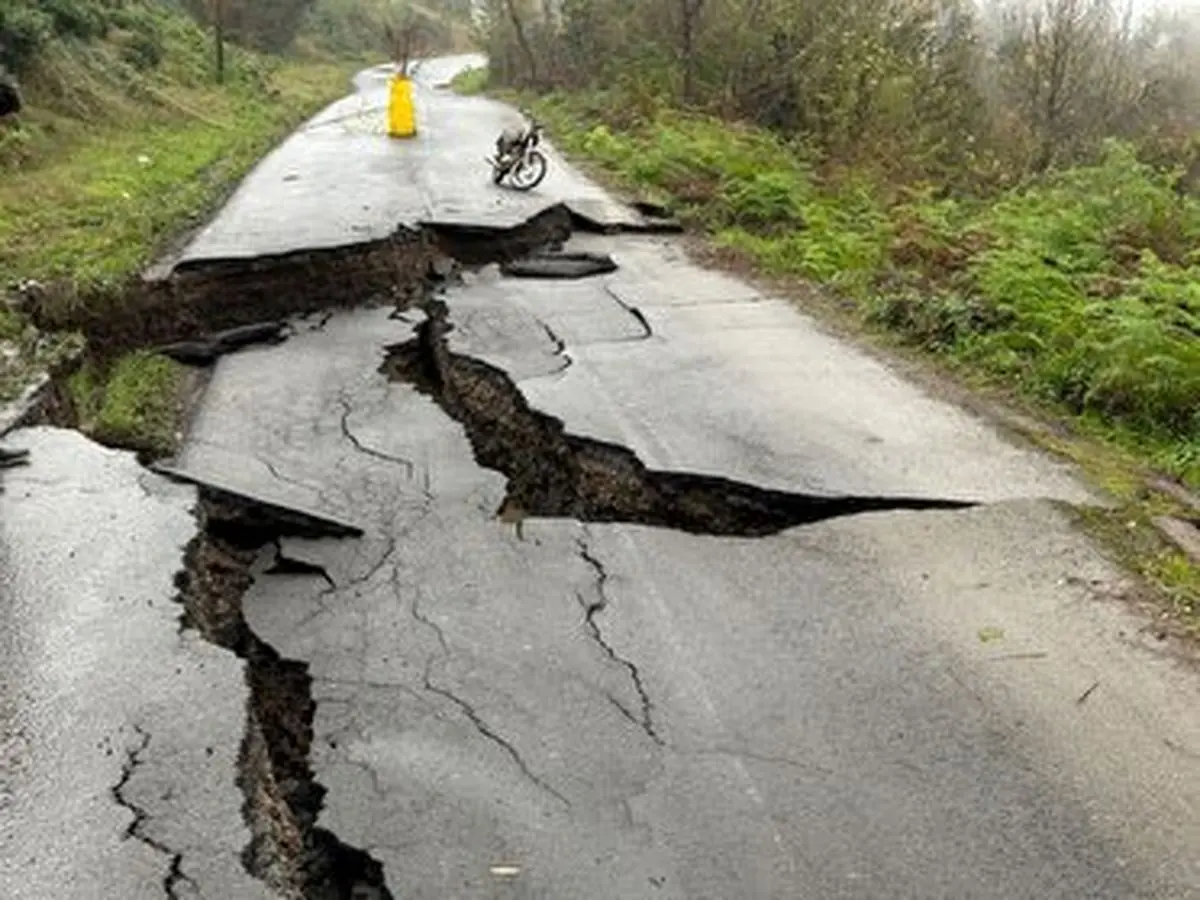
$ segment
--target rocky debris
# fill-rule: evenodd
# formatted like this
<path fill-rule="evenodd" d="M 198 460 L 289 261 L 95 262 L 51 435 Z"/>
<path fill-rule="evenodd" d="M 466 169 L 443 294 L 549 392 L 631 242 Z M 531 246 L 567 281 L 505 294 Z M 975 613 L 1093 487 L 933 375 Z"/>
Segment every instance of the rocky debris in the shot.
<path fill-rule="evenodd" d="M 218 357 L 254 343 L 264 343 L 277 344 L 287 339 L 287 322 L 282 320 L 276 320 L 228 329 L 193 340 L 176 342 L 158 347 L 155 351 L 184 364 L 202 366 L 211 365 Z"/>
<path fill-rule="evenodd" d="M 532 254 L 521 259 L 502 264 L 500 268 L 503 274 L 512 277 L 560 279 L 573 279 L 605 274 L 616 271 L 618 266 L 609 254 L 582 252 L 543 252 Z"/>
<path fill-rule="evenodd" d="M 1154 519 L 1155 527 L 1196 564 L 1200 566 L 1200 518 L 1194 521 L 1174 516 L 1161 516 Z"/>

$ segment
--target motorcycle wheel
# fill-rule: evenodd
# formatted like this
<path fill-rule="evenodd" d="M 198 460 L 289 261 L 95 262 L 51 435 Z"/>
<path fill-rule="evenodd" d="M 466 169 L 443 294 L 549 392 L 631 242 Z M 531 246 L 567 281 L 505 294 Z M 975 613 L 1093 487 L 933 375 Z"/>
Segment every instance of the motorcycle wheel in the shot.
<path fill-rule="evenodd" d="M 514 188 L 523 191 L 528 191 L 540 184 L 548 172 L 548 162 L 544 155 L 538 151 L 532 149 L 515 166 L 510 179 Z"/>

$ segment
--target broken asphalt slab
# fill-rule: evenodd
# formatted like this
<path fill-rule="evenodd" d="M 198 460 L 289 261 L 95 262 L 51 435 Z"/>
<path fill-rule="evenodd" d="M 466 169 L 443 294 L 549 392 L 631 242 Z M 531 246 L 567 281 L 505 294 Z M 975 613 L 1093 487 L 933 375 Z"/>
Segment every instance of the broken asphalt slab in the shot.
<path fill-rule="evenodd" d="M 530 408 L 508 373 L 480 360 L 450 351 L 446 337 L 453 330 L 444 301 L 432 300 L 426 304 L 427 317 L 417 328 L 413 340 L 386 348 L 387 357 L 381 370 L 390 380 L 407 383 L 434 397 L 441 409 L 464 426 L 478 462 L 508 477 L 507 501 L 528 516 L 568 518 L 586 522 L 625 522 L 671 528 L 698 534 L 757 537 L 835 517 L 893 510 L 961 509 L 973 505 L 968 501 L 892 496 L 837 496 L 790 493 L 700 474 L 650 470 L 627 448 L 565 432 L 562 422 Z"/>
<path fill-rule="evenodd" d="M 202 488 L 223 501 L 238 504 L 257 511 L 252 515 L 271 522 L 273 527 L 288 535 L 304 537 L 362 537 L 363 531 L 361 527 L 306 507 L 301 502 L 281 497 L 262 487 L 241 486 L 235 474 L 216 471 L 206 474 L 182 470 L 167 461 L 151 464 L 151 470 L 166 478 Z"/>
<path fill-rule="evenodd" d="M 185 364 L 203 366 L 211 365 L 219 356 L 253 344 L 264 343 L 279 343 L 287 338 L 287 322 L 280 320 L 270 322 L 255 323 L 224 330 L 194 339 L 160 346 L 154 351 Z"/>
<path fill-rule="evenodd" d="M 242 870 L 239 855 L 250 837 L 241 819 L 242 797 L 235 784 L 245 699 L 241 662 L 194 636 L 180 633 L 173 577 L 182 564 L 183 547 L 195 533 L 194 492 L 145 471 L 130 454 L 107 450 L 70 431 L 35 427 L 10 434 L 10 446 L 31 451 L 29 466 L 5 473 L 0 513 L 0 895 L 17 900 L 209 896 L 268 897 L 266 889 Z"/>
<path fill-rule="evenodd" d="M 552 253 L 545 252 L 531 254 L 524 257 L 501 265 L 501 273 L 511 277 L 559 279 L 574 279 L 607 274 L 616 270 L 617 266 L 612 257 L 605 254 L 581 252 L 560 252 Z"/>

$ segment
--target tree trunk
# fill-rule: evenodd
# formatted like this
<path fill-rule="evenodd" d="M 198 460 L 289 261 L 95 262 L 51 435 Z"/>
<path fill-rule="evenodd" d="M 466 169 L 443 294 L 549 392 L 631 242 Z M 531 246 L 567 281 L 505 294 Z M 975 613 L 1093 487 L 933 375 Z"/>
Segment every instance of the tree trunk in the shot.
<path fill-rule="evenodd" d="M 528 67 L 530 86 L 538 87 L 538 70 L 537 61 L 527 37 L 522 20 L 513 0 L 505 0 L 505 4 L 514 29 L 517 40 Z"/>
<path fill-rule="evenodd" d="M 213 7 L 214 12 L 213 19 L 214 46 L 215 52 L 215 76 L 218 84 L 224 83 L 225 75 L 224 30 L 224 24 L 225 0 L 214 0 Z"/>
<path fill-rule="evenodd" d="M 682 100 L 685 105 L 691 105 L 695 99 L 695 37 L 697 22 L 704 0 L 679 0 L 682 12 L 680 43 L 682 74 Z"/>

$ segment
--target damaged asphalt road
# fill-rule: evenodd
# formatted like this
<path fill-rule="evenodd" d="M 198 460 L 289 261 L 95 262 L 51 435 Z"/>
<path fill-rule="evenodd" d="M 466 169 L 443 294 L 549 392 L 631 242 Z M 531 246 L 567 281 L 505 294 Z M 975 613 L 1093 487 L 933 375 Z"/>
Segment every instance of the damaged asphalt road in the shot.
<path fill-rule="evenodd" d="M 986 424 L 922 392 L 867 355 L 824 334 L 787 303 L 691 263 L 668 237 L 620 233 L 638 218 L 555 158 L 545 186 L 527 196 L 488 189 L 478 153 L 513 114 L 498 104 L 436 91 L 462 60 L 422 64 L 418 142 L 396 145 L 373 134 L 385 76 L 364 72 L 358 94 L 321 116 L 269 158 L 182 259 L 186 269 L 238 268 L 237 258 L 383 239 L 401 222 L 468 267 L 376 304 L 321 314 L 280 343 L 248 346 L 217 360 L 180 455 L 152 473 L 63 429 L 18 430 L 5 448 L 33 450 L 29 465 L 5 472 L 0 504 L 0 597 L 21 626 L 0 661 L 5 784 L 0 789 L 0 895 L 11 897 L 598 898 L 1188 898 L 1200 896 L 1200 681 L 1139 638 L 1140 618 L 1098 594 L 1120 592 L 1126 579 L 1076 532 L 1065 504 L 1096 502 L 1065 467 L 1008 442 Z M 565 281 L 507 266 L 533 232 L 556 244 L 612 259 L 616 268 Z"/>

